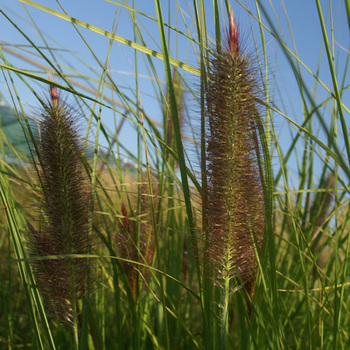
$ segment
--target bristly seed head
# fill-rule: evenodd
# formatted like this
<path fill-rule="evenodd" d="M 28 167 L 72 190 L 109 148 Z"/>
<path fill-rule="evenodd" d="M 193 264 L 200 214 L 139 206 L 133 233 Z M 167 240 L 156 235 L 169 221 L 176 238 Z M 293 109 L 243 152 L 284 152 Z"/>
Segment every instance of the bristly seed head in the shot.
<path fill-rule="evenodd" d="M 209 79 L 206 95 L 207 110 L 206 115 L 206 122 L 207 132 L 206 136 L 207 146 L 206 160 L 207 190 L 206 213 L 208 236 L 208 252 L 216 271 L 217 283 L 224 285 L 227 280 L 238 278 L 243 282 L 246 289 L 252 299 L 254 292 L 254 286 L 258 268 L 256 253 L 262 246 L 264 231 L 265 214 L 263 190 L 260 169 L 264 169 L 264 156 L 261 150 L 258 127 L 262 123 L 258 104 L 259 94 L 259 84 L 255 77 L 254 63 L 250 56 L 240 51 L 239 36 L 239 29 L 235 21 L 232 10 L 229 10 L 229 26 L 227 30 L 227 37 L 222 48 L 217 48 L 212 59 L 208 75 Z"/>
<path fill-rule="evenodd" d="M 58 89 L 54 86 L 50 86 L 49 97 L 40 112 L 40 133 L 37 150 L 40 167 L 39 173 L 41 188 L 41 216 L 42 224 L 40 232 L 36 232 L 33 227 L 29 225 L 33 241 L 31 248 L 32 255 L 39 256 L 75 254 L 89 254 L 92 242 L 89 232 L 89 216 L 91 204 L 88 180 L 82 161 L 84 151 L 80 144 L 79 137 L 76 127 L 76 119 L 73 110 L 66 102 L 60 98 Z M 36 263 L 35 269 L 36 281 L 46 302 L 49 309 L 64 321 L 73 320 L 72 306 L 76 306 L 76 300 L 83 296 L 90 287 L 90 261 L 86 259 L 80 259 L 64 258 L 66 259 L 47 260 Z"/>

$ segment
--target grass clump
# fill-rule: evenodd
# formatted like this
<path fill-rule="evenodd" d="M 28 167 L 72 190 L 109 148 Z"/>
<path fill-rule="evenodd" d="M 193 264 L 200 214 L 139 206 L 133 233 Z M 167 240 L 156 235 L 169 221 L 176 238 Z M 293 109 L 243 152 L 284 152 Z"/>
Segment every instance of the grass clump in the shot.
<path fill-rule="evenodd" d="M 0 347 L 46 349 L 305 349 L 348 348 L 350 336 L 349 290 L 349 137 L 345 122 L 348 111 L 348 41 L 350 7 L 343 2 L 302 4 L 308 11 L 292 11 L 294 3 L 256 1 L 245 5 L 234 0 L 235 19 L 227 1 L 155 1 L 153 6 L 142 2 L 100 2 L 98 8 L 87 4 L 77 9 L 60 1 L 56 7 L 30 0 L 22 0 L 30 26 L 7 7 L 0 10 L 8 41 L 0 41 L 1 92 L 7 115 L 0 104 L 0 313 Z M 33 121 L 26 114 L 24 103 L 33 105 L 32 98 L 42 104 Z M 319 39 L 320 55 L 306 56 Z M 49 98 L 43 102 L 37 92 L 50 89 Z M 57 91 L 69 92 L 71 108 Z M 60 78 L 58 84 L 47 78 L 48 73 Z M 9 125 L 18 126 L 15 138 Z M 103 11 L 103 20 L 98 22 L 98 11 Z"/>

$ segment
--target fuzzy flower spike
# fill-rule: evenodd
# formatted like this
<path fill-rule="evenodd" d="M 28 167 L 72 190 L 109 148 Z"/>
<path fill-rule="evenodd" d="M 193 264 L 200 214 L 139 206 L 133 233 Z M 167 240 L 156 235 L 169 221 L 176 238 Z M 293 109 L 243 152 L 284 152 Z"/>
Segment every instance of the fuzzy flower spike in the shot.
<path fill-rule="evenodd" d="M 91 246 L 91 239 L 89 235 L 89 224 L 90 198 L 87 177 L 82 163 L 83 149 L 81 148 L 72 109 L 60 97 L 56 87 L 50 86 L 50 99 L 43 105 L 40 115 L 40 138 L 38 142 L 38 156 L 40 168 L 39 174 L 41 187 L 41 228 L 39 233 L 30 225 L 33 241 L 30 253 L 35 256 L 89 254 Z M 72 323 L 76 315 L 76 301 L 83 296 L 87 288 L 90 272 L 88 259 L 67 257 L 63 258 L 38 262 L 35 268 L 37 284 L 43 295 L 49 309 L 60 317 L 62 321 Z"/>
<path fill-rule="evenodd" d="M 229 16 L 229 25 L 226 42 L 222 47 L 217 49 L 211 61 L 208 86 L 206 94 L 207 109 L 206 118 L 207 131 L 206 140 L 207 144 L 206 169 L 208 187 L 207 204 L 206 212 L 208 225 L 208 254 L 213 263 L 216 283 L 223 291 L 224 299 L 220 304 L 228 306 L 229 296 L 233 285 L 243 284 L 252 299 L 254 294 L 254 288 L 258 267 L 256 255 L 262 245 L 265 223 L 265 214 L 263 193 L 259 162 L 263 161 L 259 137 L 258 126 L 261 120 L 258 104 L 258 92 L 259 88 L 252 60 L 250 56 L 241 51 L 239 36 L 239 29 L 231 10 Z"/>

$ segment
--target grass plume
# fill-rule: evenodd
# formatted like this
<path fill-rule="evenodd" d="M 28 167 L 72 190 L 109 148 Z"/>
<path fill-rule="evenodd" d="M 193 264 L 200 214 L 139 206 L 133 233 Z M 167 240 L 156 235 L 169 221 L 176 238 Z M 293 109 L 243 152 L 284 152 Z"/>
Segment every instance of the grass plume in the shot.
<path fill-rule="evenodd" d="M 243 283 L 250 297 L 253 298 L 255 281 L 258 267 L 256 255 L 256 249 L 261 247 L 264 234 L 264 200 L 259 168 L 260 146 L 258 140 L 258 118 L 261 118 L 257 104 L 258 86 L 252 58 L 241 50 L 241 44 L 239 38 L 239 30 L 231 11 L 229 15 L 229 27 L 226 42 L 222 47 L 218 47 L 211 61 L 208 86 L 206 94 L 207 110 L 206 116 L 207 130 L 207 149 L 206 168 L 208 188 L 206 213 L 208 225 L 208 254 L 214 264 L 214 271 L 216 283 L 220 286 L 222 297 L 220 303 L 223 310 L 222 330 L 224 338 L 227 333 L 228 308 L 229 298 L 233 280 Z"/>
<path fill-rule="evenodd" d="M 42 107 L 39 118 L 40 137 L 38 147 L 38 156 L 40 167 L 39 176 L 42 192 L 41 204 L 42 212 L 42 223 L 39 233 L 30 225 L 33 241 L 31 248 L 32 255 L 39 256 L 74 254 L 89 254 L 91 247 L 91 239 L 89 233 L 89 225 L 90 197 L 87 177 L 82 162 L 83 151 L 76 128 L 76 119 L 67 103 L 60 98 L 56 87 L 50 86 L 50 98 Z M 88 259 L 63 258 L 52 260 L 47 260 L 37 263 L 35 270 L 38 286 L 45 298 L 49 308 L 53 312 L 59 316 L 61 320 L 70 323 L 74 323 L 77 314 L 76 305 L 79 298 L 83 297 L 87 289 L 90 272 Z"/>

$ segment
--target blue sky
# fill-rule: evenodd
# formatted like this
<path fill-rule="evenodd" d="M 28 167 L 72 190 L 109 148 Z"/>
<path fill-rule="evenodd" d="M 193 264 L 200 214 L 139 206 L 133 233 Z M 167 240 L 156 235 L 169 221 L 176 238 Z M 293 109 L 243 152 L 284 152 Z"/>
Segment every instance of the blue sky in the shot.
<path fill-rule="evenodd" d="M 94 51 L 100 61 L 104 63 L 108 52 L 109 39 L 88 29 L 78 27 L 87 42 L 84 42 L 69 22 L 15 0 L 0 0 L 0 9 L 39 47 L 45 47 L 44 38 L 48 45 L 56 49 L 53 54 L 66 74 L 77 80 L 80 73 L 98 79 L 102 71 L 98 63 L 91 53 L 89 47 Z M 294 51 L 290 28 L 293 34 L 298 56 L 313 73 L 318 72 L 319 78 L 331 90 L 332 82 L 325 52 L 322 53 L 319 72 L 318 65 L 323 40 L 315 2 L 302 0 L 286 1 L 261 1 L 277 27 L 276 15 L 281 25 L 279 31 L 290 49 Z M 268 73 L 271 92 L 275 91 L 273 98 L 275 105 L 300 124 L 303 119 L 303 108 L 295 77 L 292 70 L 275 38 L 267 30 L 263 30 L 267 44 Z M 63 0 L 59 2 L 70 16 L 107 31 L 112 31 L 114 17 L 118 24 L 115 33 L 124 38 L 134 41 L 133 25 L 129 12 L 121 7 L 112 2 L 100 0 Z M 112 78 L 126 95 L 135 100 L 135 50 L 128 46 L 115 41 L 110 54 L 109 67 Z M 161 120 L 161 113 L 159 101 L 159 91 L 152 81 L 153 77 L 143 53 L 137 53 L 138 72 L 141 103 L 147 114 L 156 120 Z M 348 55 L 349 45 L 349 30 L 343 1 L 331 1 L 334 26 L 334 50 L 340 79 L 344 74 L 345 61 Z M 27 56 L 43 64 L 48 65 L 33 49 L 30 44 L 14 25 L 1 14 L 0 25 L 1 38 L 0 43 L 23 53 L 28 50 Z M 254 49 L 254 36 L 257 41 L 258 51 L 262 55 L 262 48 L 258 22 L 252 16 L 249 20 L 247 12 L 239 2 L 230 1 L 248 47 Z M 199 67 L 195 51 L 198 47 L 193 47 L 188 39 L 171 31 L 169 44 L 171 56 L 185 61 L 192 66 Z M 161 52 L 157 21 L 137 13 L 136 18 L 148 47 L 156 51 Z M 165 22 L 185 32 L 187 30 L 175 1 L 161 0 Z M 136 141 L 132 123 L 125 123 L 119 140 L 132 152 L 136 152 Z M 186 24 L 194 37 L 196 32 L 192 1 L 179 0 Z M 14 76 L 23 105 L 29 110 L 38 104 L 32 92 Z M 283 117 L 275 115 L 278 134 L 283 139 L 282 146 L 287 149 L 290 142 L 288 126 Z M 150 0 L 135 0 L 136 10 L 156 19 L 155 3 Z M 5 57 L 13 66 L 45 76 L 39 69 L 5 52 Z M 213 16 L 212 1 L 206 1 L 207 32 L 213 39 L 215 35 Z M 115 127 L 113 112 L 103 108 L 101 115 L 103 121 L 112 131 Z M 163 62 L 156 58 L 152 59 L 158 78 L 163 82 L 165 78 Z M 11 99 L 4 76 L 0 75 L 0 92 L 11 105 Z M 307 85 L 312 92 L 316 80 L 305 68 L 301 68 Z M 61 12 L 63 11 L 55 0 L 38 0 L 35 2 Z M 186 72 L 184 76 L 190 87 L 198 90 L 199 78 Z M 328 36 L 332 34 L 330 30 L 329 2 L 322 1 L 323 12 L 327 22 Z M 191 115 L 196 113 L 191 93 L 186 93 L 186 98 Z M 320 102 L 330 95 L 323 87 L 318 87 L 316 91 Z M 243 3 L 253 14 L 257 15 L 255 1 L 248 0 Z M 31 82 L 42 96 L 47 87 L 40 82 Z M 227 17 L 224 7 L 221 1 L 221 26 L 223 29 Z M 269 24 L 263 15 L 263 22 L 270 29 Z M 349 78 L 345 75 L 345 85 L 349 85 Z M 117 125 L 122 118 L 116 114 Z M 91 86 L 96 87 L 98 83 L 91 81 Z M 112 97 L 112 92 L 107 90 L 106 95 Z M 52 59 L 47 49 L 42 50 Z M 105 142 L 101 138 L 101 144 L 105 146 Z M 345 94 L 350 95 L 346 89 Z"/>

